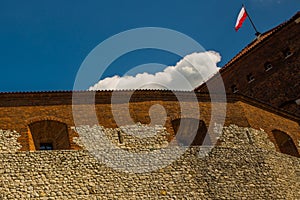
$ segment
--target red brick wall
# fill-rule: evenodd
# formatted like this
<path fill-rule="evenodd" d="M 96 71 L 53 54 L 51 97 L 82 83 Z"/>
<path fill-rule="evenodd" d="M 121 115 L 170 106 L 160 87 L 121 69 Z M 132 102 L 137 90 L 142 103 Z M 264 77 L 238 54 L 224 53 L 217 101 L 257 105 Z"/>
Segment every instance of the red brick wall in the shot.
<path fill-rule="evenodd" d="M 19 141 L 22 145 L 22 150 L 35 150 L 34 145 L 29 128 L 29 124 L 43 120 L 55 120 L 67 124 L 68 127 L 70 148 L 75 149 L 80 148 L 72 142 L 73 137 L 78 135 L 70 128 L 74 125 L 72 110 L 72 92 L 57 92 L 55 93 L 34 93 L 0 94 L 0 129 L 10 129 L 15 130 L 21 133 Z M 244 127 L 252 127 L 257 129 L 261 128 L 270 134 L 273 129 L 283 130 L 293 138 L 295 145 L 300 139 L 300 132 L 299 125 L 296 121 L 300 119 L 276 110 L 271 107 L 256 102 L 243 96 L 235 95 L 229 95 L 227 98 L 227 107 L 225 125 L 234 124 Z M 160 104 L 166 111 L 167 115 L 166 124 L 167 130 L 171 133 L 170 140 L 174 136 L 174 132 L 171 121 L 183 117 L 190 117 L 195 111 L 195 104 L 191 102 L 189 97 L 193 93 L 183 92 L 179 93 L 179 97 L 186 105 L 187 114 L 181 117 L 180 105 L 173 93 L 169 91 L 137 91 L 131 97 L 131 102 L 129 107 L 130 115 L 134 122 L 150 123 L 149 110 L 152 105 Z M 76 102 L 75 108 L 80 112 L 81 124 L 87 124 L 94 125 L 90 121 L 93 115 L 93 107 L 96 110 L 98 121 L 96 122 L 105 127 L 115 128 L 117 125 L 112 114 L 111 101 L 111 92 L 99 92 L 96 96 L 96 106 L 87 103 L 89 98 L 83 98 Z M 200 113 L 199 119 L 203 120 L 207 127 L 211 120 L 211 106 L 209 94 L 197 94 L 197 96 Z M 123 97 L 130 92 L 117 92 L 119 95 L 116 106 L 126 105 Z M 154 113 L 152 121 L 161 121 L 161 115 Z M 216 106 L 221 109 L 225 102 L 218 102 Z M 78 94 L 84 97 L 92 93 L 84 92 Z M 122 117 L 126 111 L 118 112 Z M 214 121 L 218 121 L 219 116 L 215 116 Z M 156 111 L 163 113 L 163 109 Z"/>
<path fill-rule="evenodd" d="M 296 21 L 300 16 L 299 12 L 285 25 L 276 28 L 280 30 L 274 32 L 268 37 L 260 42 L 255 47 L 251 44 L 238 54 L 239 58 L 234 58 L 235 61 L 229 63 L 226 67 L 226 69 L 221 70 L 221 73 L 227 93 L 232 93 L 231 85 L 236 85 L 239 93 L 259 100 L 278 108 L 284 103 L 300 98 L 300 86 L 299 82 L 300 78 L 300 22 L 296 23 Z M 300 106 L 297 106 L 294 102 L 280 108 L 294 114 L 300 116 Z M 265 65 L 268 62 L 272 64 L 272 69 L 265 71 Z M 284 53 L 288 47 L 293 55 L 286 57 Z M 255 80 L 251 82 L 248 82 L 247 77 L 251 73 Z M 206 86 L 199 87 L 198 91 L 207 92 Z M 211 85 L 215 84 L 214 78 L 208 81 Z"/>
<path fill-rule="evenodd" d="M 275 145 L 278 151 L 280 150 L 276 144 L 274 136 L 272 132 L 272 131 L 277 130 L 283 131 L 291 137 L 294 143 L 298 148 L 299 151 L 300 149 L 298 144 L 300 140 L 300 130 L 299 123 L 290 120 L 279 116 L 274 113 L 268 112 L 262 109 L 258 109 L 257 107 L 252 106 L 248 104 L 242 103 L 240 102 L 241 107 L 243 108 L 243 112 L 248 121 L 249 125 L 253 128 L 258 129 L 262 128 L 266 133 L 268 133 L 270 139 Z"/>

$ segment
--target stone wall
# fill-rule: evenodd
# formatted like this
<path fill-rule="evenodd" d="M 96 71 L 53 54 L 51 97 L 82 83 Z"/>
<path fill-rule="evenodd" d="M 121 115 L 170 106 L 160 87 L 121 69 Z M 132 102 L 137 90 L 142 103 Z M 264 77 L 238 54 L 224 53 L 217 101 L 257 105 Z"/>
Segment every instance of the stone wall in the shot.
<path fill-rule="evenodd" d="M 133 125 L 122 126 L 119 128 L 106 128 L 102 126 L 82 126 L 72 128 L 77 132 L 78 132 L 80 137 L 76 137 L 72 140 L 84 149 L 86 148 L 83 142 L 88 143 L 88 148 L 92 148 L 95 146 L 104 150 L 112 148 L 113 146 L 119 148 L 127 150 L 137 150 L 156 149 L 163 148 L 168 146 L 168 136 L 170 135 L 166 130 L 166 128 L 160 125 L 151 126 L 139 123 Z"/>
<path fill-rule="evenodd" d="M 83 150 L 36 151 L 32 152 L 11 152 L 1 151 L 0 156 L 0 199 L 135 199 L 139 198 L 144 199 L 300 199 L 300 159 L 276 152 L 266 133 L 262 130 L 258 130 L 231 125 L 224 128 L 221 136 L 219 145 L 213 148 L 196 146 L 187 148 L 174 145 L 171 148 L 175 153 L 184 149 L 185 153 L 166 167 L 145 173 L 133 173 L 108 167 L 107 163 L 100 160 L 91 152 Z M 99 149 L 106 149 L 109 154 L 121 162 L 128 158 L 120 156 L 118 149 L 110 148 L 106 146 Z M 117 144 L 118 140 L 115 135 L 118 130 L 106 129 L 102 127 L 102 129 L 113 143 Z M 158 149 L 149 149 L 149 152 L 157 153 L 159 159 L 172 161 L 168 155 Z M 133 127 L 126 127 L 132 130 L 155 130 L 139 124 Z M 130 138 L 123 140 L 124 150 L 128 151 L 124 147 L 133 145 Z M 80 128 L 94 132 L 99 129 L 84 126 Z M 146 149 L 136 148 L 136 152 L 147 153 Z M 158 127 L 159 131 L 164 131 L 163 127 Z M 11 146 L 15 146 L 17 142 L 11 142 Z M 214 131 L 220 131 L 220 127 Z"/>
<path fill-rule="evenodd" d="M 20 134 L 15 131 L 7 130 L 1 130 L 0 128 L 0 153 L 15 153 L 17 151 L 21 148 L 21 146 L 17 141 L 18 137 L 20 137 Z"/>
<path fill-rule="evenodd" d="M 128 97 L 132 92 L 128 91 L 102 91 L 96 93 L 95 105 L 90 102 L 77 102 L 78 104 L 72 105 L 72 92 L 52 92 L 30 93 L 0 93 L 0 129 L 7 130 L 7 129 L 16 130 L 21 136 L 17 139 L 22 146 L 21 150 L 26 151 L 35 149 L 34 139 L 30 129 L 30 125 L 42 121 L 54 121 L 63 123 L 67 126 L 70 149 L 79 149 L 78 145 L 73 142 L 73 138 L 79 135 L 70 127 L 74 126 L 73 111 L 77 110 L 82 121 L 79 125 L 90 125 L 99 124 L 107 128 L 116 128 L 121 125 L 116 123 L 115 117 L 112 113 L 111 97 L 112 93 L 116 96 L 119 102 L 115 102 L 114 106 L 118 109 L 126 104 L 124 97 Z M 146 124 L 155 121 L 161 122 L 164 113 L 166 117 L 165 127 L 170 134 L 168 137 L 169 142 L 175 135 L 172 125 L 172 120 L 191 116 L 182 115 L 180 103 L 185 103 L 187 109 L 185 112 L 194 116 L 198 103 L 200 114 L 196 119 L 202 120 L 208 128 L 209 124 L 219 120 L 223 116 L 211 116 L 212 103 L 209 94 L 203 94 L 197 93 L 197 105 L 189 98 L 195 94 L 188 92 L 176 92 L 176 94 L 183 102 L 179 102 L 173 92 L 174 91 L 145 90 L 141 91 L 135 91 L 130 98 L 129 109 L 129 115 L 134 123 L 140 122 Z M 271 138 L 272 130 L 277 129 L 287 133 L 292 138 L 295 144 L 300 140 L 299 131 L 300 133 L 299 119 L 270 107 L 242 96 L 236 95 L 227 95 L 227 102 L 213 102 L 219 112 L 226 107 L 225 127 L 234 124 L 244 127 L 263 128 Z M 89 92 L 75 92 L 81 101 L 87 99 L 93 93 Z M 126 116 L 126 110 L 121 109 L 117 112 L 120 117 Z M 93 111 L 96 111 L 97 120 L 92 123 L 89 120 L 93 118 Z M 159 108 L 150 116 L 153 106 Z"/>

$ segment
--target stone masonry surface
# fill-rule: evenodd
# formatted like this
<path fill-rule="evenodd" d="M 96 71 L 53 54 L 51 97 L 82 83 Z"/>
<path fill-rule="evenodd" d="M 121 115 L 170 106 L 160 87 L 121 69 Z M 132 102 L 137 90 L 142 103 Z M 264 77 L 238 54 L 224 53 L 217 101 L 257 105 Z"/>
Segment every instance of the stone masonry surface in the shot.
<path fill-rule="evenodd" d="M 221 123 L 222 115 L 211 116 L 213 104 L 217 110 L 223 111 L 226 105 L 226 117 L 224 125 L 236 124 L 241 127 L 251 127 L 258 130 L 261 128 L 268 134 L 272 142 L 275 142 L 275 138 L 271 135 L 273 130 L 279 130 L 288 134 L 296 145 L 300 139 L 299 134 L 300 128 L 298 123 L 300 119 L 240 95 L 227 95 L 226 104 L 223 102 L 216 102 L 212 104 L 208 94 L 203 94 L 197 93 L 199 107 L 201 114 L 200 118 L 194 113 L 195 105 L 189 99 L 192 94 L 188 92 L 181 92 L 180 97 L 185 98 L 184 103 L 187 108 L 186 112 L 189 115 L 183 115 L 178 101 L 171 91 L 146 91 L 135 91 L 129 103 L 129 113 L 133 123 L 142 122 L 140 123 L 147 124 L 161 120 L 161 116 L 167 113 L 166 121 L 164 125 L 170 135 L 167 136 L 169 141 L 173 139 L 175 134 L 174 131 L 173 122 L 181 118 L 193 118 L 198 119 L 204 122 L 208 129 L 211 122 L 214 123 Z M 64 123 L 68 128 L 68 141 L 59 140 L 59 142 L 70 147 L 62 149 L 76 150 L 81 148 L 73 142 L 73 137 L 78 137 L 78 134 L 70 128 L 72 126 L 100 124 L 106 128 L 114 128 L 132 123 L 117 124 L 112 113 L 110 98 L 112 91 L 99 91 L 96 95 L 96 105 L 81 103 L 72 106 L 72 92 L 18 93 L 0 94 L 0 129 L 7 130 L 16 130 L 21 136 L 17 139 L 21 146 L 21 151 L 35 150 L 36 146 L 34 146 L 40 142 L 33 136 L 41 132 L 47 133 L 45 128 L 41 124 L 49 122 L 48 128 L 52 130 L 58 130 L 60 126 L 54 125 Z M 164 106 L 164 109 L 159 109 L 155 115 L 150 115 L 149 110 L 156 105 Z M 90 96 L 90 92 L 74 92 L 83 100 Z M 118 91 L 117 93 L 121 100 L 128 95 L 129 91 Z M 78 115 L 82 121 L 75 123 L 73 113 L 74 109 L 78 111 Z M 96 121 L 92 123 L 90 120 L 94 116 L 92 111 L 96 111 L 97 117 Z M 126 116 L 120 108 L 119 117 Z M 122 106 L 125 102 L 119 102 L 116 107 Z M 40 124 L 40 128 L 34 125 Z M 53 124 L 52 122 L 60 122 Z M 300 152 L 299 146 L 298 151 Z"/>
<path fill-rule="evenodd" d="M 9 144 L 4 142 L 6 137 L 10 138 L 13 132 L 2 131 L 1 141 L 0 166 L 0 199 L 300 199 L 300 159 L 276 152 L 274 146 L 268 139 L 267 134 L 263 131 L 231 125 L 224 127 L 217 146 L 208 151 L 206 147 L 195 146 L 187 148 L 179 146 L 172 147 L 175 152 L 185 148 L 185 153 L 166 167 L 146 173 L 132 173 L 113 169 L 94 157 L 88 150 L 71 150 L 26 152 L 6 151 L 1 147 Z M 107 129 L 97 126 L 92 127 L 82 126 L 75 130 L 82 128 L 91 132 L 102 130 L 116 146 L 119 140 L 116 135 L 119 130 Z M 131 144 L 132 134 L 119 145 L 125 150 L 141 151 L 146 152 L 147 148 L 139 149 L 138 140 Z M 156 143 L 153 138 L 149 145 L 148 151 L 160 153 L 160 158 L 166 160 L 171 159 L 160 152 L 158 147 L 164 147 L 160 135 Z M 99 149 L 106 149 L 110 155 L 121 161 L 126 158 L 121 157 L 116 149 L 105 146 Z M 137 131 L 146 130 L 155 130 L 155 128 L 140 124 L 125 127 Z M 13 147 L 19 147 L 14 137 L 14 142 L 8 143 Z M 165 131 L 163 127 L 156 127 L 157 131 L 161 133 Z M 157 149 L 152 149 L 155 142 Z M 140 138 L 142 143 L 144 138 Z M 74 140 L 80 141 L 78 138 Z"/>
<path fill-rule="evenodd" d="M 20 135 L 20 134 L 15 131 L 5 130 L 0 130 L 0 153 L 13 153 L 17 151 L 21 148 L 21 146 L 17 141 L 17 140 Z"/>
<path fill-rule="evenodd" d="M 111 148 L 114 146 L 124 149 L 129 150 L 144 150 L 164 148 L 164 147 L 168 146 L 168 136 L 170 135 L 166 130 L 166 128 L 160 125 L 150 126 L 139 123 L 133 125 L 122 126 L 119 128 L 105 128 L 102 126 L 82 126 L 74 128 L 79 134 L 80 138 L 74 136 L 73 140 L 80 146 L 85 149 L 86 149 L 82 141 L 83 140 L 87 141 L 89 147 L 95 146 L 103 150 Z M 106 137 L 107 141 L 104 141 Z M 101 146 L 98 145 L 101 144 Z"/>

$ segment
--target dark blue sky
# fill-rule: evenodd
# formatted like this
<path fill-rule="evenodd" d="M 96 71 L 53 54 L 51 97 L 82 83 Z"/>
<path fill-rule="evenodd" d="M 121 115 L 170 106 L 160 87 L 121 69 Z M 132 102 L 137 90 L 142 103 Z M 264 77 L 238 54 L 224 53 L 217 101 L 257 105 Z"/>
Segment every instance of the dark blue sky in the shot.
<path fill-rule="evenodd" d="M 233 0 L 229 1 L 213 0 L 206 1 L 194 0 L 185 1 L 167 0 L 153 0 L 149 1 L 141 0 L 110 0 L 106 1 L 94 0 L 12 0 L 1 0 L 0 5 L 0 22 L 1 26 L 0 37 L 1 47 L 0 51 L 1 70 L 0 91 L 29 91 L 52 90 L 72 90 L 76 74 L 82 62 L 90 51 L 101 42 L 113 35 L 129 29 L 141 27 L 160 27 L 172 29 L 184 33 L 197 41 L 207 50 L 214 50 L 221 54 L 223 60 L 219 63 L 220 67 L 230 60 L 233 56 L 254 39 L 254 33 L 248 19 L 238 33 L 234 32 L 234 24 L 242 3 L 246 3 L 246 7 L 260 32 L 266 31 L 290 18 L 299 10 L 300 4 L 299 0 L 253 0 L 245 1 Z M 113 63 L 105 75 L 110 76 L 117 74 L 121 75 L 134 66 L 146 63 L 162 63 L 168 65 L 174 65 L 179 61 L 180 57 L 164 52 L 151 50 L 133 52 L 121 57 Z"/>

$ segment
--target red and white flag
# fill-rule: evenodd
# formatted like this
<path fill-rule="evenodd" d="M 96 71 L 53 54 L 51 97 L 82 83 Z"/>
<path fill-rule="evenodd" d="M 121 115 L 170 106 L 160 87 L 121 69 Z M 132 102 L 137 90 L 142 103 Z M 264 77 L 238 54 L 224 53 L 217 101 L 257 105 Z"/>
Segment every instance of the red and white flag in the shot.
<path fill-rule="evenodd" d="M 243 6 L 240 12 L 239 13 L 236 23 L 235 28 L 235 29 L 237 32 L 239 28 L 240 28 L 247 17 L 247 13 L 244 6 Z"/>

